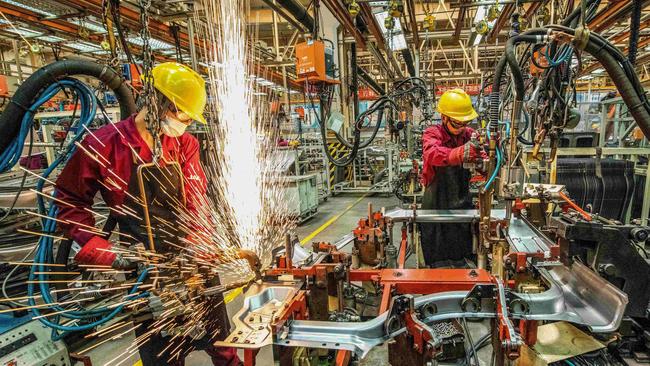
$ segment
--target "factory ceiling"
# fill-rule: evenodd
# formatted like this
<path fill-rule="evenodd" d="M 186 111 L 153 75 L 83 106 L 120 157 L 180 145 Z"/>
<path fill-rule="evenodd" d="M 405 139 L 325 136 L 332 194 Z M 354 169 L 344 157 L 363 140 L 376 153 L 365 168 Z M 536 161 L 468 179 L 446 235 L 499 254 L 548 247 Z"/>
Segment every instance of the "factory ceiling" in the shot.
<path fill-rule="evenodd" d="M 409 74 L 409 65 L 419 69 L 420 75 L 440 83 L 477 83 L 492 70 L 513 27 L 513 16 L 519 14 L 531 27 L 552 21 L 547 15 L 557 10 L 552 6 L 561 6 L 567 9 L 579 6 L 580 1 L 570 0 L 556 2 L 546 1 L 500 1 L 495 9 L 494 1 L 444 0 L 404 0 L 404 11 L 396 18 L 398 25 L 389 34 L 384 25 L 385 13 L 380 5 L 389 1 L 358 1 L 359 13 L 354 19 L 350 14 L 348 0 L 319 0 L 321 11 L 329 11 L 341 24 L 340 31 L 344 41 L 357 43 L 359 66 L 379 80 L 385 80 Z M 23 55 L 33 53 L 22 40 L 27 39 L 40 46 L 39 52 L 50 57 L 62 50 L 102 59 L 109 58 L 109 53 L 101 44 L 108 38 L 103 19 L 103 0 L 0 0 L 0 10 L 4 16 L 0 21 L 0 40 L 5 47 L 21 49 Z M 268 0 L 251 0 L 247 18 L 249 27 L 257 37 L 250 45 L 256 49 L 255 55 L 263 61 L 262 71 L 277 79 L 284 68 L 292 78 L 294 59 L 293 47 L 296 43 L 304 41 L 306 29 L 302 19 L 297 19 L 290 9 L 282 5 L 286 1 Z M 160 60 L 180 60 L 191 63 L 190 35 L 192 24 L 202 20 L 195 18 L 194 2 L 189 0 L 152 0 L 151 34 L 155 41 L 156 57 Z M 625 52 L 629 36 L 629 15 L 632 6 L 630 1 L 602 1 L 596 17 L 589 25 L 590 30 L 601 33 Z M 138 5 L 136 0 L 106 2 L 118 3 L 122 30 L 137 61 L 140 50 L 138 34 L 140 27 Z M 650 55 L 650 9 L 646 9 L 650 2 L 646 0 L 640 26 L 639 61 L 638 66 L 643 75 Z M 598 76 L 598 65 L 585 58 L 585 80 Z M 314 2 L 309 0 L 291 0 L 306 9 L 313 16 Z M 478 34 L 478 25 L 488 25 L 484 35 Z"/>

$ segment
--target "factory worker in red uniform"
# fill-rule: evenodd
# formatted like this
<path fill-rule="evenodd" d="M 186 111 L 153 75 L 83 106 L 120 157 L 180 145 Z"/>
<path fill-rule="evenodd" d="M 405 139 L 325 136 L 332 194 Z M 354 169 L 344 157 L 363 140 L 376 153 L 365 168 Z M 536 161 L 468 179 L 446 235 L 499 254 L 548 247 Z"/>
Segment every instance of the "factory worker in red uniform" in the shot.
<path fill-rule="evenodd" d="M 160 161 L 167 162 L 164 169 L 150 166 L 138 175 L 138 168 L 152 162 L 155 140 L 147 129 L 145 118 L 147 111 L 146 107 L 124 120 L 101 128 L 85 138 L 80 149 L 75 152 L 57 179 L 56 196 L 66 204 L 60 204 L 58 216 L 65 235 L 82 247 L 74 258 L 80 264 L 110 265 L 116 268 L 128 268 L 130 262 L 110 250 L 113 246 L 108 237 L 115 226 L 119 223 L 120 240 L 152 244 L 157 252 L 164 253 L 174 249 L 169 243 L 181 243 L 177 237 L 188 235 L 174 225 L 182 211 L 191 213 L 196 211 L 206 190 L 206 178 L 200 163 L 198 140 L 184 130 L 195 120 L 205 124 L 203 113 L 207 98 L 204 79 L 187 65 L 169 62 L 154 67 L 152 71 L 156 91 L 161 130 L 159 138 L 161 149 Z M 166 337 L 155 335 L 140 347 L 140 356 L 144 366 L 167 364 L 168 356 L 157 357 L 169 344 Z M 211 357 L 214 365 L 238 365 L 240 362 L 234 348 L 214 348 L 212 341 L 205 336 L 195 348 L 204 349 Z M 227 329 L 207 329 L 210 336 L 220 335 L 220 340 L 227 334 L 228 320 L 222 297 L 215 300 L 214 310 L 208 314 L 208 324 Z M 98 191 L 111 212 L 103 231 L 108 234 L 103 236 L 93 229 L 95 222 L 90 210 Z M 148 331 L 146 322 L 136 330 L 138 336 Z M 182 354 L 173 364 L 183 364 L 186 354 Z M 146 210 L 138 201 L 143 197 L 147 198 Z M 150 218 L 150 226 L 142 221 L 146 213 Z"/>
<path fill-rule="evenodd" d="M 423 167 L 421 182 L 425 190 L 422 202 L 422 209 L 473 209 L 469 189 L 470 172 L 462 167 L 464 162 L 472 162 L 484 155 L 470 140 L 474 130 L 466 125 L 478 116 L 467 93 L 461 89 L 454 89 L 445 92 L 440 98 L 437 108 L 443 123 L 427 128 L 423 135 Z M 451 267 L 464 266 L 464 259 L 472 257 L 472 237 L 469 224 L 422 224 L 422 251 L 426 265 L 433 267 Z"/>

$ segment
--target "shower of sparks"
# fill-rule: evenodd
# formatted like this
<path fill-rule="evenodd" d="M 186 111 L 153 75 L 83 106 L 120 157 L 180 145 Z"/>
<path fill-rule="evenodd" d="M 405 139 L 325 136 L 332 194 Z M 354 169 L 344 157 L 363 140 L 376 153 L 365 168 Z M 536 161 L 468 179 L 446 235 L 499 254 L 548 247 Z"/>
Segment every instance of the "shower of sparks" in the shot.
<path fill-rule="evenodd" d="M 205 40 L 201 52 L 208 66 L 207 88 L 210 97 L 207 110 L 213 118 L 210 128 L 215 145 L 215 153 L 206 164 L 209 183 L 219 200 L 213 205 L 217 207 L 215 220 L 218 224 L 214 234 L 221 239 L 216 241 L 217 246 L 238 247 L 255 251 L 266 266 L 271 262 L 271 250 L 282 242 L 283 235 L 296 224 L 288 216 L 288 203 L 280 188 L 284 183 L 279 166 L 282 161 L 282 155 L 276 148 L 267 101 L 254 98 L 255 86 L 252 75 L 255 64 L 248 46 L 252 41 L 248 36 L 244 19 L 248 9 L 247 1 L 235 0 L 201 0 L 197 5 L 197 13 L 203 16 L 196 18 L 199 36 Z"/>

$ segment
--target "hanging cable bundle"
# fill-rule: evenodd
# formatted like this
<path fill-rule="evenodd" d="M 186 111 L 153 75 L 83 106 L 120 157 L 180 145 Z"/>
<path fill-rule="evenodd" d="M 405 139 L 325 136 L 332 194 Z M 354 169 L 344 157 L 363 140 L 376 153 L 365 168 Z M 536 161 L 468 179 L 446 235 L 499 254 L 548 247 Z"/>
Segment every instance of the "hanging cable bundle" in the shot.
<path fill-rule="evenodd" d="M 353 138 L 351 143 L 335 132 L 336 140 L 351 150 L 346 156 L 338 159 L 333 157 L 329 151 L 325 148 L 325 153 L 329 161 L 334 165 L 339 167 L 343 167 L 352 163 L 356 157 L 359 150 L 365 148 L 370 145 L 377 135 L 382 123 L 384 111 L 387 107 L 396 110 L 399 108 L 395 100 L 399 98 L 408 97 L 415 97 L 415 103 L 427 109 L 431 108 L 433 103 L 433 99 L 430 92 L 426 89 L 426 83 L 423 79 L 416 77 L 411 77 L 400 81 L 395 84 L 393 92 L 387 95 L 382 96 L 371 104 L 368 109 L 359 115 L 354 124 Z M 377 120 L 370 137 L 361 143 L 361 131 L 371 119 L 376 112 Z M 327 127 L 325 123 L 328 113 L 324 111 L 322 119 L 317 118 L 320 128 L 322 140 L 325 142 L 327 137 Z M 321 101 L 329 97 L 321 93 Z M 311 101 L 312 108 L 315 108 L 313 101 Z M 427 111 L 425 115 L 432 114 Z M 321 103 L 321 109 L 325 105 Z"/>
<path fill-rule="evenodd" d="M 143 42 L 142 47 L 143 68 L 142 72 L 143 80 L 143 90 L 141 98 L 144 98 L 144 105 L 147 110 L 144 118 L 148 130 L 154 140 L 154 145 L 152 150 L 153 154 L 153 161 L 156 162 L 162 153 L 162 148 L 159 136 L 160 128 L 160 122 L 156 91 L 154 84 L 154 76 L 152 72 L 154 60 L 150 44 L 149 19 L 149 11 L 151 4 L 151 0 L 139 0 L 140 12 L 140 18 L 142 27 L 140 32 L 140 36 Z"/>

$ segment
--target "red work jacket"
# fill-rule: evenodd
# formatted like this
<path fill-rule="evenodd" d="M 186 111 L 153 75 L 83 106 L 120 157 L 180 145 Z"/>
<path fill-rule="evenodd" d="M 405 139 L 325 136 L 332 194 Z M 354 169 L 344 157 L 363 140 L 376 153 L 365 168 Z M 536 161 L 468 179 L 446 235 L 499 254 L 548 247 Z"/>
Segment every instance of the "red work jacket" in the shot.
<path fill-rule="evenodd" d="M 436 173 L 436 167 L 443 166 L 449 166 L 449 155 L 452 149 L 463 145 L 469 141 L 474 130 L 469 127 L 465 127 L 464 132 L 459 135 L 451 135 L 442 124 L 435 125 L 426 129 L 423 135 L 423 168 L 421 176 L 421 183 L 425 188 L 434 181 Z"/>
<path fill-rule="evenodd" d="M 137 130 L 135 124 L 135 114 L 122 121 L 105 126 L 86 136 L 81 145 L 84 149 L 78 148 L 66 165 L 56 181 L 56 197 L 73 206 L 59 204 L 58 220 L 77 222 L 75 223 L 59 223 L 66 237 L 71 238 L 82 246 L 94 236 L 84 225 L 95 226 L 95 220 L 90 210 L 98 190 L 107 206 L 115 208 L 123 204 L 134 164 L 152 162 L 152 152 Z M 201 195 L 205 194 L 207 184 L 204 172 L 200 164 L 198 139 L 186 132 L 180 137 L 161 136 L 163 156 L 168 161 L 178 161 L 183 171 L 186 199 L 186 208 L 194 213 L 199 205 Z M 99 155 L 95 160 L 88 154 Z"/>

